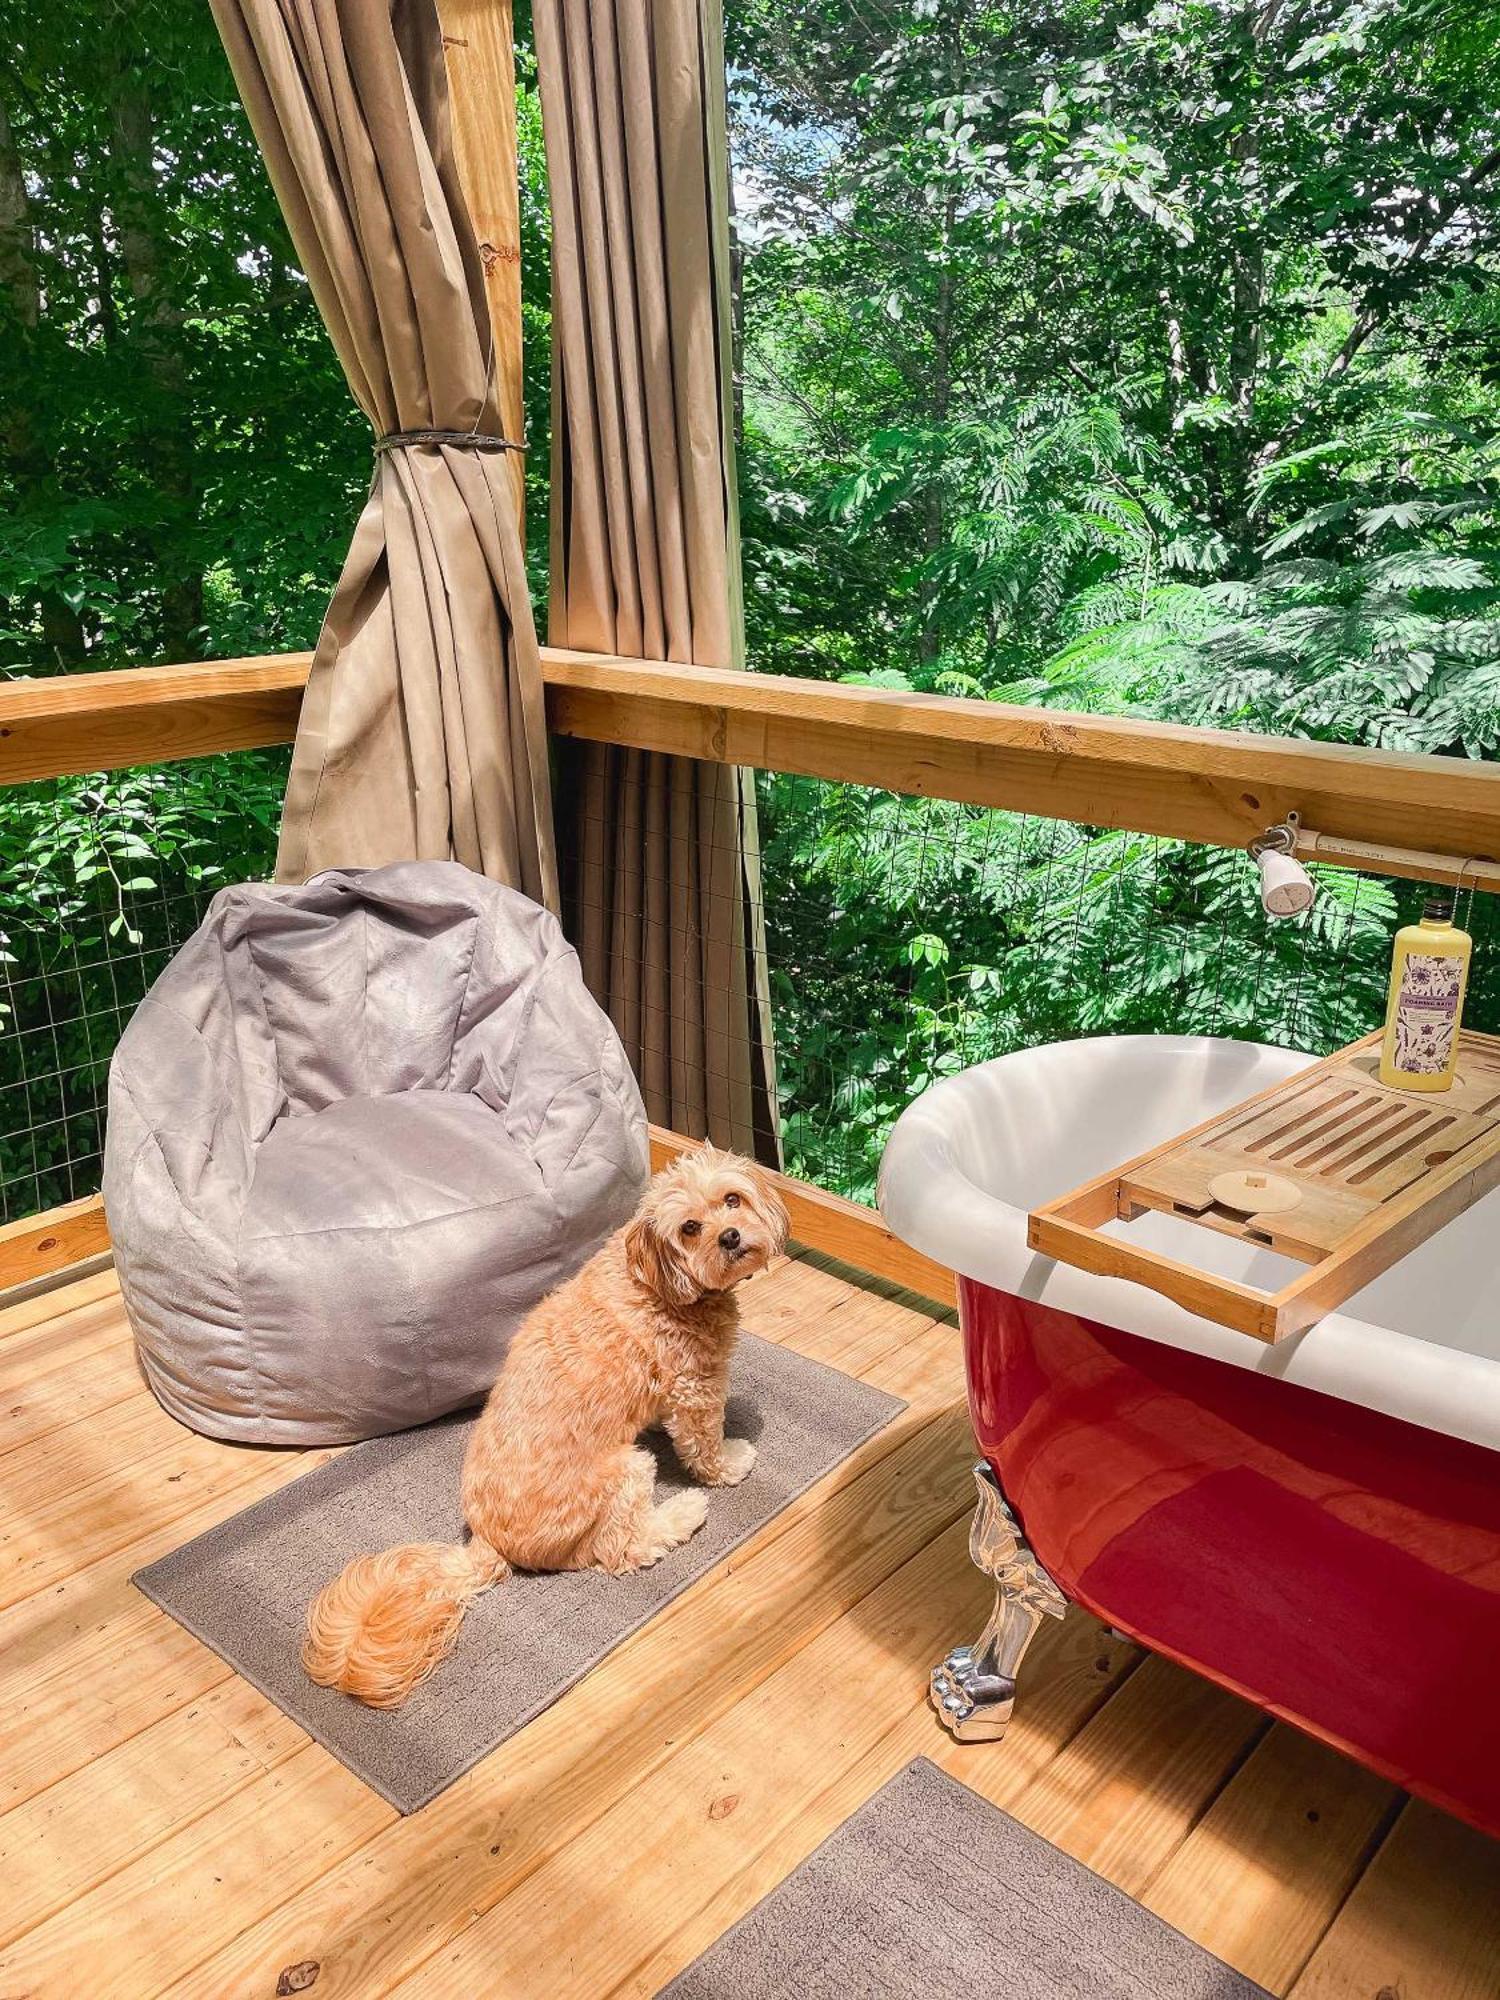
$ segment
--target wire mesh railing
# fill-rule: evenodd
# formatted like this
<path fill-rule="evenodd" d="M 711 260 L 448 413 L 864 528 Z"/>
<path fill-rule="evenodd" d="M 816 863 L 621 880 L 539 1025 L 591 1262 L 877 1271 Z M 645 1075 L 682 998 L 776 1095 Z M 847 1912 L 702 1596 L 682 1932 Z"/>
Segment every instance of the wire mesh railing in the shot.
<path fill-rule="evenodd" d="M 1317 869 L 1319 897 L 1303 918 L 1272 920 L 1260 909 L 1258 873 L 1243 853 L 773 774 L 760 779 L 765 945 L 773 1000 L 784 1149 L 788 1171 L 859 1199 L 870 1199 L 886 1134 L 908 1101 L 937 1078 L 1016 1049 L 1083 1034 L 1192 1033 L 1260 1040 L 1325 1054 L 1382 1022 L 1392 933 L 1421 904 L 1422 886 L 1329 868 Z M 1493 969 L 1496 911 L 1484 896 L 1459 910 L 1477 937 L 1468 1019 L 1476 1027 L 1500 1026 L 1500 984 Z"/>
<path fill-rule="evenodd" d="M 1420 904 L 1421 885 L 1321 868 L 1318 899 L 1306 917 L 1274 922 L 1261 911 L 1256 872 L 1245 854 L 776 773 L 758 775 L 762 902 L 752 932 L 760 963 L 743 971 L 769 989 L 784 1157 L 788 1172 L 857 1199 L 871 1199 L 884 1137 L 907 1102 L 936 1079 L 1011 1050 L 1081 1034 L 1185 1032 L 1263 1040 L 1325 1053 L 1380 1023 L 1393 929 Z M 109 1056 L 132 1010 L 223 883 L 270 875 L 287 752 L 244 752 L 151 770 L 0 791 L 0 1218 L 12 1220 L 98 1189 Z M 1500 1029 L 1494 898 L 1465 899 L 1458 915 L 1477 937 L 1468 1021 Z"/>
<path fill-rule="evenodd" d="M 0 1221 L 11 1221 L 97 1191 L 100 1183 L 109 1060 L 133 1010 L 177 948 L 199 923 L 211 895 L 228 881 L 263 878 L 271 872 L 288 752 L 275 750 L 226 754 L 155 769 L 66 778 L 0 790 Z"/>
<path fill-rule="evenodd" d="M 1325 1054 L 1381 1023 L 1393 930 L 1417 911 L 1423 886 L 1323 866 L 1314 907 L 1299 919 L 1269 919 L 1261 908 L 1259 874 L 1245 853 L 783 774 L 759 772 L 760 902 L 750 929 L 759 964 L 737 968 L 736 990 L 769 989 L 784 1166 L 797 1177 L 859 1200 L 872 1200 L 884 1138 L 907 1103 L 933 1082 L 972 1064 L 1040 1043 L 1090 1034 L 1189 1033 L 1260 1040 Z M 701 885 L 670 911 L 630 906 L 615 927 L 615 952 L 637 950 L 650 928 L 657 1014 L 672 1007 L 672 954 L 711 963 L 734 928 L 720 921 L 715 939 L 701 937 L 703 878 L 737 881 L 737 871 L 703 866 L 701 820 L 672 835 L 697 851 L 673 857 L 671 877 Z M 1464 897 L 1460 916 L 1477 935 L 1468 1018 L 1474 1026 L 1500 1027 L 1500 981 L 1493 970 L 1494 899 Z M 744 1027 L 745 1011 L 713 1003 L 709 1053 Z M 650 1032 L 695 1048 L 692 1019 L 672 1016 Z M 622 829 L 605 823 L 588 829 L 594 851 L 608 856 Z M 729 1057 L 718 1083 L 761 1066 Z"/>

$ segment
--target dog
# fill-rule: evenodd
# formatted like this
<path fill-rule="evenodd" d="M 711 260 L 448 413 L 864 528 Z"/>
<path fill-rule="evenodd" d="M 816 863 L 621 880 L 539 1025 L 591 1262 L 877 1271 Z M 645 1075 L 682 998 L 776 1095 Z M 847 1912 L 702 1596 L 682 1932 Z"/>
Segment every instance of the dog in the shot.
<path fill-rule="evenodd" d="M 353 1560 L 309 1607 L 302 1659 L 310 1679 L 382 1710 L 399 1707 L 451 1651 L 469 1603 L 513 1570 L 597 1569 L 618 1576 L 654 1563 L 691 1536 L 707 1517 L 707 1495 L 692 1489 L 654 1500 L 655 1460 L 636 1442 L 643 1429 L 663 1425 L 683 1468 L 704 1488 L 743 1482 L 756 1460 L 753 1444 L 723 1435 L 728 1373 L 740 1319 L 733 1288 L 768 1265 L 784 1250 L 790 1220 L 770 1176 L 751 1161 L 706 1146 L 680 1157 L 651 1180 L 636 1215 L 571 1279 L 538 1304 L 519 1328 L 468 1445 L 460 1486 L 468 1542 L 409 1544 Z"/>

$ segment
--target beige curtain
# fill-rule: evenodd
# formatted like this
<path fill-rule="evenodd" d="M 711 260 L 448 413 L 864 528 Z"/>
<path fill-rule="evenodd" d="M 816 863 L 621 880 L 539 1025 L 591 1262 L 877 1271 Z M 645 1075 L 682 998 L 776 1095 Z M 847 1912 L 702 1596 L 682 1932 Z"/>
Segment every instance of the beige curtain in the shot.
<path fill-rule="evenodd" d="M 278 865 L 281 879 L 299 880 L 329 865 L 372 865 L 405 858 L 454 858 L 555 907 L 558 891 L 551 835 L 542 682 L 520 539 L 499 430 L 482 270 L 454 163 L 440 27 L 434 0 L 213 0 L 214 15 L 301 262 L 354 394 L 381 440 L 430 430 L 450 437 L 396 442 L 377 450 L 372 487 L 321 633 L 294 751 Z"/>
<path fill-rule="evenodd" d="M 553 221 L 553 429 L 551 643 L 585 650 L 718 666 L 743 665 L 729 391 L 728 202 L 722 37 L 716 0 L 535 0 L 534 15 Z M 596 745 L 566 745 L 559 769 L 557 808 L 568 918 L 590 986 L 610 1012 L 636 1067 L 651 1118 L 677 1131 L 778 1158 L 753 792 L 747 772 Z"/>

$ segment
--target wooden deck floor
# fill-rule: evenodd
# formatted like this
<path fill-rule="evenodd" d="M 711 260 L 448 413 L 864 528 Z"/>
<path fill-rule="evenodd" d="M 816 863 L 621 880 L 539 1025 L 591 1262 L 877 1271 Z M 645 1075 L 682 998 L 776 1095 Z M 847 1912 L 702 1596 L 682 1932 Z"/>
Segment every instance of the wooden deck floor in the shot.
<path fill-rule="evenodd" d="M 273 1996 L 287 1967 L 316 1965 L 316 1997 L 650 1995 L 772 1886 L 911 1756 L 924 1753 L 1277 1993 L 1305 2000 L 1493 2000 L 1500 1991 L 1500 1848 L 1183 1671 L 1111 1640 L 1082 1613 L 1045 1628 L 1027 1662 L 1018 1717 L 1002 1745 L 952 1746 L 923 1700 L 928 1664 L 982 1621 L 987 1590 L 965 1558 L 971 1463 L 956 1329 L 919 1302 L 804 1256 L 746 1292 L 749 1325 L 906 1397 L 908 1414 L 609 1657 L 586 1681 L 423 1812 L 405 1821 L 128 1584 L 130 1572 L 329 1455 L 240 1450 L 199 1439 L 163 1415 L 140 1383 L 113 1279 L 99 1276 L 0 1316 L 2 1539 L 0 1543 L 0 1996 Z"/>

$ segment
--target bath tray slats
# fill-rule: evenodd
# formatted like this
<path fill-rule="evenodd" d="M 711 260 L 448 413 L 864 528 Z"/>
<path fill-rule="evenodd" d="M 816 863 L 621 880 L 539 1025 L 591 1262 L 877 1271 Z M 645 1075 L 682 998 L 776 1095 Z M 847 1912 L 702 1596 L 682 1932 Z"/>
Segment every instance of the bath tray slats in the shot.
<path fill-rule="evenodd" d="M 1032 1248 L 1083 1269 L 1146 1284 L 1201 1316 L 1272 1343 L 1302 1329 L 1338 1305 L 1500 1183 L 1500 1038 L 1462 1031 L 1458 1075 L 1447 1093 L 1416 1094 L 1384 1087 L 1378 1077 L 1381 1035 L 1372 1035 L 1037 1210 L 1028 1219 Z M 1159 1211 L 1293 1258 L 1309 1267 L 1274 1294 L 1215 1274 L 1132 1241 L 1128 1225 L 1149 1210 Z"/>

